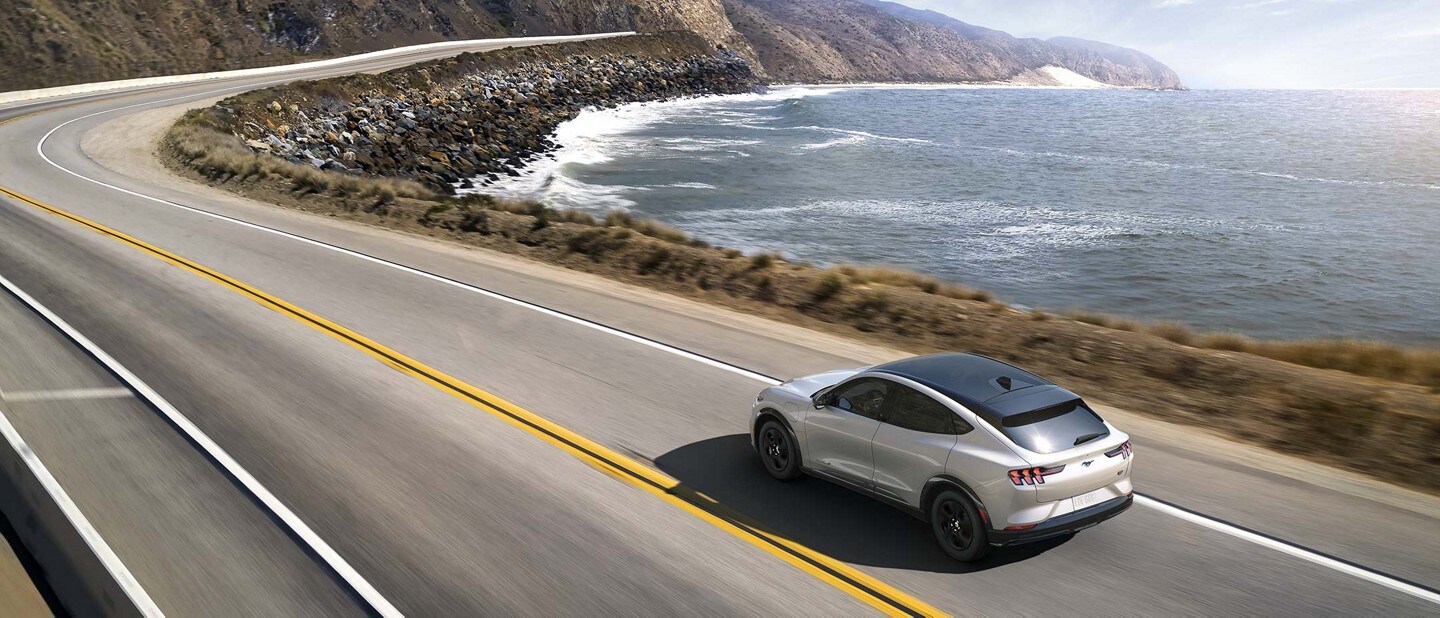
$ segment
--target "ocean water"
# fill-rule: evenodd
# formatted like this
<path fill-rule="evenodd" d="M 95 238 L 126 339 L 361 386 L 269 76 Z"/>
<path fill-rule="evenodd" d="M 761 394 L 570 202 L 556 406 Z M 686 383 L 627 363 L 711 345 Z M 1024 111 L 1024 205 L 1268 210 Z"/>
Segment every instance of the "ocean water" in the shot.
<path fill-rule="evenodd" d="M 1082 309 L 1276 338 L 1347 336 L 1440 345 L 1440 91 L 1211 91 L 1169 92 L 951 87 L 811 88 L 589 110 L 558 129 L 560 150 L 484 191 L 544 198 L 553 205 L 596 211 L 624 208 L 674 225 L 716 244 L 748 250 L 771 250 L 818 264 L 889 264 L 992 291 L 1008 303 L 1054 310 Z"/>

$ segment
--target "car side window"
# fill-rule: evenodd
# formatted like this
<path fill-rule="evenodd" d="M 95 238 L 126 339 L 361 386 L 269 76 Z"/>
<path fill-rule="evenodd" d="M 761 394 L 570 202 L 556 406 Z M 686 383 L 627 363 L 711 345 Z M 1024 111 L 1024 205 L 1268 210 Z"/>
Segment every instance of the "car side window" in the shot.
<path fill-rule="evenodd" d="M 928 433 L 945 434 L 964 434 L 973 428 L 951 410 L 929 396 L 914 389 L 898 384 L 891 386 L 885 408 L 884 422 L 906 429 Z"/>
<path fill-rule="evenodd" d="M 832 404 L 837 408 L 876 420 L 880 418 L 887 395 L 888 389 L 897 386 L 886 381 L 873 378 L 865 378 L 841 386 L 831 398 Z"/>

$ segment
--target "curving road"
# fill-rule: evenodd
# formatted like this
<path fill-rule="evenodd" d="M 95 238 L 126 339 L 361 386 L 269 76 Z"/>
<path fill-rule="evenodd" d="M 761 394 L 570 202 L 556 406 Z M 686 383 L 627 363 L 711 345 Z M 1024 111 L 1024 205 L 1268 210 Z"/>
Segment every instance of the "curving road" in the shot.
<path fill-rule="evenodd" d="M 743 435 L 748 403 L 768 379 L 890 359 L 897 353 L 524 261 L 263 206 L 160 173 L 144 157 L 157 126 L 188 106 L 281 79 L 252 77 L 109 93 L 0 108 L 0 406 L 160 610 L 171 615 L 779 614 L 862 615 L 867 613 L 1433 615 L 1440 611 L 1440 501 L 1116 410 L 1106 412 L 1136 437 L 1142 502 L 1121 517 L 1068 539 L 1000 551 L 987 563 L 969 567 L 946 560 L 921 523 L 822 481 L 775 484 L 758 467 Z M 380 70 L 452 51 L 362 61 L 282 78 Z"/>

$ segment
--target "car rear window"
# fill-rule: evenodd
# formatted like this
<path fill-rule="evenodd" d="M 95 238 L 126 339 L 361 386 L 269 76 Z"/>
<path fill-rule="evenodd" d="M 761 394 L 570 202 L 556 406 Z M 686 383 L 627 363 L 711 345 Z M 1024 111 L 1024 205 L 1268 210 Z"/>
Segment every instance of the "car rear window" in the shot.
<path fill-rule="evenodd" d="M 1082 400 L 1076 399 L 1071 401 L 1002 417 L 998 427 L 1004 434 L 1021 447 L 1037 453 L 1052 453 L 1076 447 L 1078 441 L 1082 444 L 1108 436 L 1108 430 L 1099 416 L 1086 406 Z"/>

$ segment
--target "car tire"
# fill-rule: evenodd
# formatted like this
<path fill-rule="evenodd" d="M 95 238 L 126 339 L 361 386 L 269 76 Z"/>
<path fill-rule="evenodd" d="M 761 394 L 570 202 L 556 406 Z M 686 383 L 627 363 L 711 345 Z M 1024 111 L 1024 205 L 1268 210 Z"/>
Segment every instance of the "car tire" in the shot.
<path fill-rule="evenodd" d="M 951 557 L 962 562 L 972 562 L 983 558 L 990 550 L 987 527 L 980 514 L 979 507 L 967 496 L 958 490 L 946 489 L 940 492 L 930 504 L 930 520 L 936 539 L 943 551 Z"/>
<path fill-rule="evenodd" d="M 799 448 L 794 437 L 788 429 L 778 421 L 768 420 L 762 424 L 757 434 L 757 449 L 765 469 L 773 478 L 783 481 L 789 481 L 799 477 L 801 473 Z"/>

